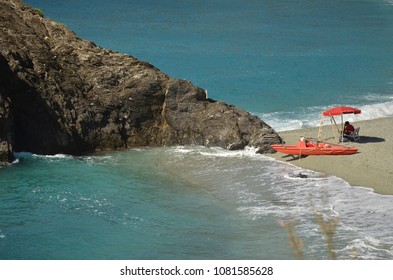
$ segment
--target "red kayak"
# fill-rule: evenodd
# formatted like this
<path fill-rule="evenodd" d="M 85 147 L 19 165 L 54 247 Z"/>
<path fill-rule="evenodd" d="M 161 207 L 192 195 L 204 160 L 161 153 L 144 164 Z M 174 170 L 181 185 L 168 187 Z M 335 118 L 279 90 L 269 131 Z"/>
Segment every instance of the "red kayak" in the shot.
<path fill-rule="evenodd" d="M 359 149 L 352 147 L 348 147 L 340 145 L 324 143 L 320 142 L 314 143 L 312 140 L 302 139 L 296 144 L 272 144 L 271 147 L 277 151 L 283 153 L 291 155 L 298 155 L 302 156 L 315 155 L 347 155 L 356 153 Z"/>

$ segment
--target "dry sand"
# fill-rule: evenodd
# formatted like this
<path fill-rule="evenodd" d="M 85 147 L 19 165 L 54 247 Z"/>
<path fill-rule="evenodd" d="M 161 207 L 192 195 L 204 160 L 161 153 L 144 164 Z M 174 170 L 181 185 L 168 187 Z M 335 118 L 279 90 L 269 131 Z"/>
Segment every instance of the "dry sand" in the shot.
<path fill-rule="evenodd" d="M 353 123 L 354 127 L 360 127 L 360 139 L 358 143 L 349 142 L 343 145 L 353 146 L 359 149 L 358 153 L 351 155 L 334 156 L 330 155 L 322 156 L 310 156 L 299 159 L 294 159 L 290 156 L 280 153 L 273 154 L 272 157 L 285 162 L 289 162 L 300 167 L 309 169 L 342 178 L 353 186 L 360 186 L 372 188 L 376 193 L 393 195 L 393 117 L 389 118 L 383 118 Z M 286 143 L 296 143 L 301 136 L 316 138 L 318 134 L 318 128 L 307 128 L 305 129 L 281 132 L 279 134 Z M 323 134 L 321 139 L 327 139 L 326 142 L 334 142 L 335 140 L 331 138 L 333 134 L 331 125 L 323 127 Z"/>

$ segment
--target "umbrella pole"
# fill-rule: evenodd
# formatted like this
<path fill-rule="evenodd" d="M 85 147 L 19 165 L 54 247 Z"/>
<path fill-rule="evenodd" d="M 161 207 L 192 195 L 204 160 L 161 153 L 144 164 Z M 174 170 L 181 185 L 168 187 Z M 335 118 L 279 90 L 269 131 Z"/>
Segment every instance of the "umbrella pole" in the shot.
<path fill-rule="evenodd" d="M 337 134 L 336 135 L 336 130 L 335 132 L 333 125 L 332 128 L 334 137 L 336 138 L 337 135 L 338 140 L 338 144 L 339 142 L 340 138 L 339 140 L 340 131 L 338 126 L 336 122 L 334 117 L 332 115 L 331 119 L 332 125 L 334 122 L 334 126 L 335 125 L 337 130 Z"/>
<path fill-rule="evenodd" d="M 341 122 L 342 126 L 341 133 L 341 139 L 343 140 L 344 131 L 344 127 L 343 114 L 341 114 Z"/>

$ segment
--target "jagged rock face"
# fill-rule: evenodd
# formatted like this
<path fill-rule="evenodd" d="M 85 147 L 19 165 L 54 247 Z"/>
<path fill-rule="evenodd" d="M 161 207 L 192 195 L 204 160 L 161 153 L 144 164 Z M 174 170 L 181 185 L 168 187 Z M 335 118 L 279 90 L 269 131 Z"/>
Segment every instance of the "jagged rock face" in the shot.
<path fill-rule="evenodd" d="M 35 10 L 17 0 L 0 0 L 0 69 L 1 73 L 0 88 L 0 160 L 12 160 L 12 151 L 27 151 L 43 154 L 65 153 L 77 155 L 100 150 L 110 150 L 141 146 L 157 146 L 187 144 L 218 146 L 230 149 L 240 149 L 248 145 L 260 147 L 261 152 L 270 152 L 270 143 L 280 143 L 281 139 L 270 127 L 255 116 L 227 104 L 208 99 L 204 90 L 194 86 L 190 82 L 169 77 L 150 64 L 138 60 L 131 56 L 114 52 L 97 46 L 93 43 L 79 38 L 63 25 L 44 18 Z"/>
<path fill-rule="evenodd" d="M 8 98 L 4 98 L 0 93 L 0 162 L 11 162 L 13 159 L 11 140 L 12 140 L 12 124 L 10 114 L 10 102 Z"/>

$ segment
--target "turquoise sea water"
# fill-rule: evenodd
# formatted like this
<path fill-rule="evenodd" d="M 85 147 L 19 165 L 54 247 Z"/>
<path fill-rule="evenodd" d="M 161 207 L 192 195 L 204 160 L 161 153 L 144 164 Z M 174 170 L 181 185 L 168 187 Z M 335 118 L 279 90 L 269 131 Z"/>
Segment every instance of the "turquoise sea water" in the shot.
<path fill-rule="evenodd" d="M 204 1 L 187 0 L 183 1 L 123 1 L 119 0 L 67 1 L 56 0 L 52 1 L 28 0 L 32 5 L 41 8 L 47 16 L 65 24 L 82 37 L 93 41 L 99 45 L 132 55 L 142 60 L 148 61 L 169 75 L 189 80 L 208 91 L 211 98 L 221 100 L 235 105 L 260 116 L 278 130 L 296 128 L 317 123 L 321 111 L 334 104 L 347 104 L 361 107 L 366 112 L 359 118 L 373 118 L 392 114 L 393 70 L 393 5 L 390 1 L 378 0 L 289 1 L 285 0 L 243 1 L 226 0 Z"/>
<path fill-rule="evenodd" d="M 393 197 L 378 195 L 363 187 L 351 187 L 343 180 L 304 170 L 257 155 L 251 150 L 236 152 L 192 146 L 191 147 L 149 148 L 84 157 L 73 157 L 65 155 L 47 156 L 18 153 L 15 164 L 0 168 L 0 259 L 295 259 L 286 232 L 279 223 L 295 223 L 297 233 L 304 242 L 304 259 L 327 259 L 326 239 L 315 219 L 320 212 L 327 222 L 337 218 L 339 222 L 335 236 L 335 251 L 338 259 L 393 259 L 392 223 Z M 25 2 L 41 9 L 48 17 L 65 24 L 81 37 L 94 41 L 98 45 L 132 55 L 142 60 L 148 61 L 170 75 L 189 80 L 208 91 L 211 98 L 225 101 L 258 115 L 278 131 L 317 124 L 321 110 L 337 104 L 359 106 L 364 112 L 355 119 L 367 119 L 393 115 L 393 5 L 388 1 L 379 0 L 287 1 L 144 1 L 96 0 L 90 1 L 30 0 Z M 295 178 L 299 172 L 309 174 L 309 179 Z"/>

